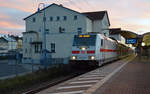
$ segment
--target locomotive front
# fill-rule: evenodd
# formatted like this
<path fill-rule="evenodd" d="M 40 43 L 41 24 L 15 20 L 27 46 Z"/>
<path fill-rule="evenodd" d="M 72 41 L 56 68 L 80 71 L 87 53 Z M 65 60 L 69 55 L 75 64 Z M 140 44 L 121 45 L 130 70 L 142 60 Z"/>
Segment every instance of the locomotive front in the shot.
<path fill-rule="evenodd" d="M 72 53 L 70 63 L 76 65 L 78 64 L 95 65 L 95 61 L 96 61 L 95 55 L 96 51 L 95 52 L 96 46 L 95 48 L 96 42 L 96 35 L 75 35 L 74 38 L 72 48 Z"/>

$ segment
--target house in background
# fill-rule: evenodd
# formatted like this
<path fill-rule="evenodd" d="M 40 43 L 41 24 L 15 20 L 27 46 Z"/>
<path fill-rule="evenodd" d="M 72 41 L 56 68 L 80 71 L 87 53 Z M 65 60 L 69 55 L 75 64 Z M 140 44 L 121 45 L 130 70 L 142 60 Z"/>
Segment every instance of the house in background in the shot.
<path fill-rule="evenodd" d="M 42 55 L 43 39 L 44 26 L 44 22 L 45 20 L 46 28 L 46 46 L 47 52 L 50 52 L 51 54 L 51 58 L 55 59 L 56 60 L 61 60 L 61 63 L 67 63 L 69 59 L 71 54 L 72 44 L 74 36 L 75 35 L 82 33 L 84 34 L 90 32 L 96 32 L 106 35 L 104 36 L 109 36 L 109 32 L 108 27 L 109 29 L 110 24 L 108 16 L 107 11 L 103 11 L 91 12 L 82 13 L 72 10 L 61 5 L 53 4 L 52 4 L 47 7 L 41 10 L 40 11 L 40 12 L 33 13 L 33 14 L 25 18 L 24 18 L 26 25 L 26 32 L 23 33 L 23 63 L 40 63 L 41 55 Z M 43 17 L 44 13 L 45 11 L 45 14 L 46 18 Z"/>
<path fill-rule="evenodd" d="M 0 53 L 5 53 L 12 50 L 16 50 L 17 48 L 17 41 L 14 39 L 8 36 L 1 36 L 0 39 Z"/>
<path fill-rule="evenodd" d="M 17 49 L 15 49 L 19 51 L 22 50 L 22 37 L 11 35 L 9 35 L 7 36 L 15 40 L 16 40 L 17 44 Z"/>

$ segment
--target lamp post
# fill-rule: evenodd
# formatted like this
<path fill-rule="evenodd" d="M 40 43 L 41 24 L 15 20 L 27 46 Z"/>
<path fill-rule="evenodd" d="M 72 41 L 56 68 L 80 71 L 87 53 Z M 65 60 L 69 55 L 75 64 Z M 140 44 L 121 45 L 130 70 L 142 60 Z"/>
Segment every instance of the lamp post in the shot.
<path fill-rule="evenodd" d="M 43 49 L 42 54 L 42 58 L 43 60 L 42 61 L 44 62 L 44 66 L 46 70 L 47 68 L 47 62 L 46 49 L 46 18 L 45 9 L 43 11 L 43 18 L 44 30 L 42 34 L 43 34 L 42 43 L 42 51 Z M 38 12 L 40 13 L 41 12 L 40 9 L 40 5 L 43 5 L 43 8 L 45 8 L 45 5 L 44 3 L 39 3 L 38 8 Z"/>

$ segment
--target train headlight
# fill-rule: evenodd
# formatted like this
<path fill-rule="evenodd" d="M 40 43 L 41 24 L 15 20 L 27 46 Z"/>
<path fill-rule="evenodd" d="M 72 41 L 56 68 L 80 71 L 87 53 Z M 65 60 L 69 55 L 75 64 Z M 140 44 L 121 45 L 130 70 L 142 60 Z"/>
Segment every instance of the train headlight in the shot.
<path fill-rule="evenodd" d="M 93 56 L 91 56 L 90 59 L 93 60 L 96 58 Z"/>
<path fill-rule="evenodd" d="M 72 56 L 72 60 L 75 60 L 76 58 L 76 56 Z"/>
<path fill-rule="evenodd" d="M 86 48 L 84 47 L 82 47 L 81 50 L 86 50 Z"/>

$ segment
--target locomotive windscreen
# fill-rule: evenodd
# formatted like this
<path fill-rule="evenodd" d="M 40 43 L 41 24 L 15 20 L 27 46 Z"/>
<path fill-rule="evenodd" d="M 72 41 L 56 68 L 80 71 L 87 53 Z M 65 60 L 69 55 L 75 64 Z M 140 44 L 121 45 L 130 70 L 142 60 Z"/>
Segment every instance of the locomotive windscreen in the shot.
<path fill-rule="evenodd" d="M 74 37 L 73 46 L 95 46 L 96 39 L 96 35 L 91 35 L 88 37 L 80 37 L 79 35 L 75 35 Z"/>

